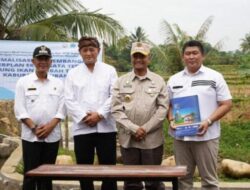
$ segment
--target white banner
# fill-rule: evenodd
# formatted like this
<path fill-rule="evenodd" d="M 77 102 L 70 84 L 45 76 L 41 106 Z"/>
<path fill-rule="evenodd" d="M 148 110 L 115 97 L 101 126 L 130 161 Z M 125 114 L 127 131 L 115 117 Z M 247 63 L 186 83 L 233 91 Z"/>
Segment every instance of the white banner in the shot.
<path fill-rule="evenodd" d="M 51 49 L 52 55 L 52 65 L 50 69 L 49 73 L 58 78 L 63 79 L 66 77 L 68 71 L 77 65 L 82 63 L 82 59 L 79 54 L 78 49 L 78 43 L 68 42 L 45 42 L 23 41 L 18 41 L 0 40 L 0 100 L 7 99 L 14 99 L 15 89 L 15 85 L 17 81 L 20 77 L 24 76 L 34 71 L 34 67 L 32 63 L 32 58 L 34 49 L 39 46 L 44 45 Z M 101 51 L 98 58 L 101 62 L 102 56 L 102 51 Z"/>

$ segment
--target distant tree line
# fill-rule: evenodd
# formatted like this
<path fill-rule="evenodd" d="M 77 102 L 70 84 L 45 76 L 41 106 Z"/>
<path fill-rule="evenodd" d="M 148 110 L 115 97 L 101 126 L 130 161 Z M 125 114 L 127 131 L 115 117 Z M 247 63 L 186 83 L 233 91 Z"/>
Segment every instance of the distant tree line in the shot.
<path fill-rule="evenodd" d="M 213 21 L 213 17 L 208 17 L 202 25 L 195 36 L 188 35 L 185 31 L 181 30 L 177 24 L 170 25 L 167 21 L 164 20 L 161 25 L 161 30 L 165 36 L 164 43 L 157 45 L 150 41 L 145 31 L 141 27 L 137 27 L 134 32 L 119 39 L 117 44 L 110 45 L 105 45 L 105 61 L 115 66 L 119 72 L 125 72 L 131 70 L 130 57 L 130 50 L 132 42 L 138 41 L 151 43 L 152 47 L 151 53 L 152 58 L 151 63 L 149 67 L 154 71 L 159 72 L 163 72 L 171 74 L 183 69 L 182 56 L 182 47 L 185 42 L 192 39 L 198 40 L 203 42 L 205 48 L 206 58 L 204 62 L 205 65 L 227 65 L 236 64 L 240 66 L 240 68 L 244 69 L 248 68 L 250 71 L 250 33 L 246 35 L 241 44 L 241 49 L 234 52 L 230 51 L 229 52 L 221 51 L 223 45 L 223 41 L 219 41 L 213 46 L 206 41 L 206 34 Z"/>

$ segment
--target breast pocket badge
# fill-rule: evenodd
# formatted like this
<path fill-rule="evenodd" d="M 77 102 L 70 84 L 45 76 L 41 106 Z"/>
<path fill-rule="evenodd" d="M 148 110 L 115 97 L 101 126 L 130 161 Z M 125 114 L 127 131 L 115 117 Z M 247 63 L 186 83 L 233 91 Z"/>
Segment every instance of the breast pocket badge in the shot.
<path fill-rule="evenodd" d="M 131 102 L 132 98 L 130 95 L 125 95 L 124 99 L 125 101 L 125 102 L 129 103 L 127 102 Z"/>

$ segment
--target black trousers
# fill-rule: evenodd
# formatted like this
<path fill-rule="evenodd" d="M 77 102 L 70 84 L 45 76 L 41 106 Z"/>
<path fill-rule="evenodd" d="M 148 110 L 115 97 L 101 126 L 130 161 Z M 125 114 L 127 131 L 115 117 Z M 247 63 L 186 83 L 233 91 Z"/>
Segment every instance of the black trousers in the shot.
<path fill-rule="evenodd" d="M 149 149 L 129 148 L 125 148 L 121 147 L 121 152 L 124 165 L 160 165 L 162 160 L 163 152 L 163 145 L 160 146 L 153 149 Z M 141 181 L 129 181 L 129 180 L 124 182 L 124 190 L 140 190 L 144 189 L 143 185 Z M 145 189 L 148 190 L 164 190 L 165 188 L 164 184 L 162 182 L 158 181 L 145 181 Z"/>
<path fill-rule="evenodd" d="M 110 133 L 94 133 L 74 136 L 74 146 L 76 158 L 78 164 L 93 164 L 94 160 L 95 152 L 96 151 L 99 163 L 100 164 L 111 165 L 115 165 L 116 163 L 116 135 L 115 131 Z M 101 188 L 101 190 L 117 190 L 117 185 L 116 181 L 112 180 L 103 180 Z M 81 190 L 94 190 L 93 180 L 80 180 L 80 182 Z"/>
<path fill-rule="evenodd" d="M 50 180 L 44 180 L 40 183 L 36 184 L 34 180 L 29 178 L 25 177 L 26 172 L 39 166 L 43 164 L 54 164 L 56 160 L 57 155 L 59 146 L 59 141 L 51 143 L 43 142 L 31 142 L 23 140 L 22 141 L 22 151 L 23 153 L 24 171 L 23 190 L 52 190 L 52 181 Z"/>

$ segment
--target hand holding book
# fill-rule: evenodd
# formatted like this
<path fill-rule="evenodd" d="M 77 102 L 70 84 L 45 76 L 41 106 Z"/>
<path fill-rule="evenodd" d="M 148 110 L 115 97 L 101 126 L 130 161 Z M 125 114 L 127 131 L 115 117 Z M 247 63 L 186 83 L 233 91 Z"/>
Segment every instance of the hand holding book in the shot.
<path fill-rule="evenodd" d="M 207 121 L 209 120 L 204 120 L 206 121 L 202 121 L 198 130 L 197 135 L 202 136 L 207 132 L 209 126 L 212 125 Z"/>

